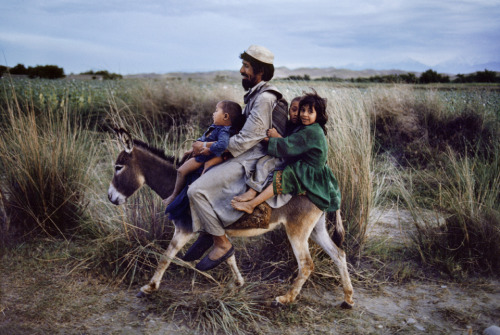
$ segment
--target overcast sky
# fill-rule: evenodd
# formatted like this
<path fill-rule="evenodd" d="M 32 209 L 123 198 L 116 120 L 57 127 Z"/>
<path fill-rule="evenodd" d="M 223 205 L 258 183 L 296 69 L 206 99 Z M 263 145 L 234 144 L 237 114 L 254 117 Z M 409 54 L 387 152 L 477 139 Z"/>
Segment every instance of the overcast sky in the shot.
<path fill-rule="evenodd" d="M 473 64 L 500 64 L 500 0 L 245 0 L 178 0 L 0 0 L 0 64 L 10 66 L 21 63 L 26 66 L 57 65 L 64 68 L 66 74 L 94 70 L 105 70 L 122 74 L 185 71 L 238 70 L 240 65 L 239 55 L 250 43 L 263 45 L 275 52 L 275 66 L 297 67 L 329 67 L 359 69 L 363 68 L 417 70 L 423 67 L 448 69 L 456 73 L 466 73 Z"/>

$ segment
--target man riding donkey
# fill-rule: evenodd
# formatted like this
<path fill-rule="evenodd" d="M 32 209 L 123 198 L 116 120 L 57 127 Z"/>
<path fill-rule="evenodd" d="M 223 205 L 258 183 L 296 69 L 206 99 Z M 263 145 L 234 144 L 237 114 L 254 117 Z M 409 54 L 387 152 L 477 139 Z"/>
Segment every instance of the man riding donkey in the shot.
<path fill-rule="evenodd" d="M 313 179 L 307 176 L 299 178 L 306 190 L 305 195 L 289 188 L 291 178 L 280 178 L 288 186 L 281 188 L 283 192 L 274 191 L 274 184 L 289 166 L 295 166 L 288 156 L 280 154 L 287 150 L 270 151 L 274 146 L 266 147 L 268 131 L 271 145 L 282 140 L 288 143 L 295 143 L 294 138 L 303 137 L 295 151 L 306 151 L 322 161 L 315 160 L 311 163 L 319 169 L 326 164 L 326 154 L 328 147 L 324 125 L 328 119 L 326 113 L 326 100 L 319 97 L 315 92 L 305 95 L 299 102 L 300 124 L 291 116 L 292 127 L 287 127 L 287 112 L 282 113 L 282 95 L 276 88 L 268 83 L 274 75 L 273 55 L 267 48 L 252 45 L 240 55 L 242 62 L 241 73 L 243 86 L 247 92 L 244 97 L 245 107 L 242 114 L 246 119 L 239 133 L 230 137 L 226 148 L 231 158 L 206 170 L 201 176 L 184 189 L 167 208 L 169 215 L 180 214 L 172 219 L 175 229 L 171 242 L 161 257 L 154 275 L 148 284 L 143 286 L 137 296 L 142 297 L 157 290 L 164 272 L 180 249 L 198 232 L 199 237 L 182 258 L 186 261 L 198 260 L 213 246 L 210 252 L 196 265 L 197 269 L 204 271 L 214 268 L 226 259 L 238 285 L 243 285 L 244 281 L 237 267 L 234 255 L 234 248 L 226 236 L 256 236 L 283 225 L 293 249 L 298 266 L 298 273 L 287 293 L 275 298 L 277 302 L 283 304 L 293 302 L 314 268 L 308 245 L 309 237 L 318 244 L 331 258 L 339 270 L 345 297 L 341 307 L 353 308 L 353 290 L 348 271 L 345 252 L 341 248 L 344 232 L 339 210 L 340 195 L 336 181 L 331 178 L 322 178 L 321 183 L 328 182 L 329 190 L 337 195 L 328 199 L 328 206 L 322 206 L 314 200 L 315 190 L 307 188 Z M 124 129 L 117 131 L 124 148 L 115 162 L 115 173 L 108 192 L 109 200 L 116 204 L 121 204 L 136 191 L 145 184 L 154 189 L 163 199 L 169 196 L 163 191 L 172 189 L 173 163 L 157 155 L 141 143 L 134 141 Z M 242 217 L 245 211 L 236 209 L 238 201 L 244 203 L 259 194 L 255 199 L 262 200 L 263 195 L 267 196 L 270 183 L 276 196 L 266 199 L 268 206 L 258 205 L 263 215 Z M 327 229 L 324 210 L 336 210 L 335 232 L 332 240 Z M 194 155 L 205 154 L 215 142 L 205 141 L 201 138 L 192 145 Z M 220 116 L 227 118 L 230 113 L 226 106 L 218 105 L 214 114 L 214 126 Z M 146 177 L 158 166 L 169 172 L 150 179 Z M 168 209 L 179 199 L 176 214 Z M 281 135 L 286 134 L 286 138 L 278 139 L 272 128 L 278 130 Z M 267 155 L 268 151 L 278 157 L 286 157 L 287 161 Z M 316 136 L 309 136 L 307 130 L 315 131 Z M 295 169 L 289 168 L 287 176 L 291 176 Z M 308 156 L 303 156 L 302 161 L 309 163 Z M 293 103 L 289 115 L 294 116 Z M 282 194 L 286 190 L 296 194 Z M 252 225 L 261 219 L 258 227 Z M 331 207 L 330 199 L 337 205 Z"/>
<path fill-rule="evenodd" d="M 282 95 L 277 88 L 269 83 L 274 74 L 274 56 L 272 52 L 263 46 L 252 45 L 240 55 L 242 62 L 241 71 L 243 88 L 247 91 L 244 97 L 245 106 L 243 113 L 246 118 L 244 125 L 240 132 L 230 138 L 227 150 L 232 158 L 219 165 L 215 166 L 190 185 L 187 194 L 189 199 L 194 232 L 200 232 L 198 239 L 188 250 L 182 259 L 189 261 L 193 261 L 202 257 L 208 249 L 213 246 L 210 252 L 196 265 L 197 269 L 204 271 L 214 268 L 234 254 L 234 248 L 225 233 L 224 228 L 236 222 L 244 213 L 235 209 L 231 205 L 231 200 L 237 196 L 245 193 L 250 189 L 254 192 L 260 192 L 271 182 L 273 171 L 281 164 L 281 159 L 267 155 L 267 146 L 263 139 L 267 138 L 267 130 L 271 128 L 282 128 L 286 123 L 286 114 L 276 116 L 273 125 L 273 108 Z M 291 199 L 291 194 L 274 196 L 267 203 L 274 209 L 287 203 Z M 194 154 L 200 153 L 204 146 L 210 147 L 211 143 L 194 142 L 193 147 Z"/>

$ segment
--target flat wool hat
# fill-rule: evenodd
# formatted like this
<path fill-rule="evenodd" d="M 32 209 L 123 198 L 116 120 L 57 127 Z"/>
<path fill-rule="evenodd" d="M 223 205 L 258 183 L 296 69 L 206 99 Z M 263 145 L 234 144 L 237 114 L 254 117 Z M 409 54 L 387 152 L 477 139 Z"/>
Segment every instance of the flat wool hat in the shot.
<path fill-rule="evenodd" d="M 259 61 L 268 64 L 273 64 L 274 58 L 274 54 L 268 49 L 262 46 L 254 45 L 252 45 L 247 48 L 246 53 L 254 58 Z"/>

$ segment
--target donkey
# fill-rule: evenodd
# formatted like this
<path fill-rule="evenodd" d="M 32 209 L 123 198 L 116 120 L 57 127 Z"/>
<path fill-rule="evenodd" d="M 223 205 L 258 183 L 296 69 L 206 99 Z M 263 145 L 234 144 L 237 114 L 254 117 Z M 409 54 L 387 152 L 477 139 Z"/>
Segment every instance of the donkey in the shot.
<path fill-rule="evenodd" d="M 285 304 L 293 302 L 313 270 L 314 266 L 309 250 L 308 240 L 309 236 L 329 254 L 339 271 L 344 292 L 344 300 L 340 307 L 345 308 L 353 308 L 353 290 L 347 267 L 345 252 L 333 242 L 327 231 L 324 213 L 320 210 L 305 196 L 294 196 L 285 206 L 271 210 L 268 228 L 237 228 L 232 225 L 226 228 L 226 234 L 230 237 L 247 237 L 259 235 L 272 230 L 283 224 L 298 264 L 298 274 L 287 294 L 274 298 L 277 303 Z M 162 151 L 137 140 L 133 140 L 127 131 L 121 129 L 116 131 L 119 139 L 124 149 L 119 155 L 116 161 L 114 173 L 108 192 L 108 198 L 113 204 L 118 205 L 125 203 L 130 196 L 145 184 L 158 194 L 162 199 L 166 198 L 173 190 L 176 174 L 173 158 L 166 157 Z M 148 284 L 143 286 L 137 296 L 142 297 L 158 290 L 162 276 L 180 249 L 196 235 L 192 230 L 190 219 L 173 221 L 175 228 L 171 242 L 161 257 L 157 268 L 152 278 Z M 244 284 L 244 280 L 237 266 L 235 257 L 233 254 L 227 261 L 235 279 L 236 285 L 240 286 Z M 337 235 L 343 240 L 344 230 L 338 210 L 335 227 Z"/>

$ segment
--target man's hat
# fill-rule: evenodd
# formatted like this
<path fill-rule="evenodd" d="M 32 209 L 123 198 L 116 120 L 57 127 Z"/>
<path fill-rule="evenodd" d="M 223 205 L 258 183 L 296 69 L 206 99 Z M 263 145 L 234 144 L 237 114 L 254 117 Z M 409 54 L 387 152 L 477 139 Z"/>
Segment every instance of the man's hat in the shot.
<path fill-rule="evenodd" d="M 245 52 L 252 57 L 259 61 L 263 63 L 270 64 L 272 65 L 274 60 L 274 54 L 268 49 L 262 46 L 254 45 L 250 45 Z"/>

